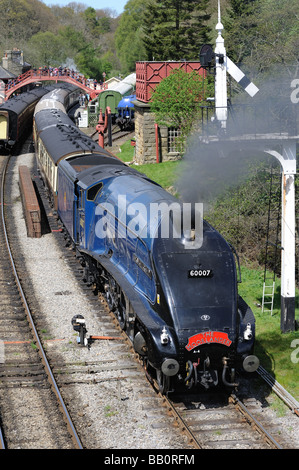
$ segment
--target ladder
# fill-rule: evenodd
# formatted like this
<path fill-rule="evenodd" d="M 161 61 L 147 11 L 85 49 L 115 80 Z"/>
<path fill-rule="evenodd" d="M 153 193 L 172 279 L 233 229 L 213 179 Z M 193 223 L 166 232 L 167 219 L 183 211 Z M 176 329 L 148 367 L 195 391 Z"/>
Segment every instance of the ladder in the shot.
<path fill-rule="evenodd" d="M 274 298 L 275 290 L 275 280 L 273 280 L 272 284 L 268 285 L 267 286 L 265 281 L 264 280 L 263 287 L 262 307 L 262 313 L 264 313 L 264 311 L 270 311 L 272 317 L 273 311 Z M 265 305 L 270 305 L 270 308 L 265 309 Z M 271 299 L 266 301 L 265 299 L 269 299 L 267 298 Z"/>
<path fill-rule="evenodd" d="M 265 258 L 264 280 L 263 284 L 262 307 L 262 313 L 265 311 L 270 311 L 272 317 L 273 311 L 275 291 L 275 283 L 277 264 L 277 260 L 278 252 L 280 248 L 278 239 L 280 224 L 280 205 L 277 211 L 271 209 L 272 202 L 273 188 L 273 166 L 272 164 L 271 169 L 270 189 L 269 196 L 268 217 L 267 230 L 266 251 Z M 271 221 L 273 222 L 276 218 L 276 239 L 274 244 L 269 240 L 271 228 Z M 274 247 L 274 252 L 271 257 L 269 248 L 270 246 Z M 281 184 L 281 174 L 280 176 L 280 183 L 278 189 L 280 198 Z M 268 267 L 269 262 L 272 262 L 272 270 L 270 271 Z"/>

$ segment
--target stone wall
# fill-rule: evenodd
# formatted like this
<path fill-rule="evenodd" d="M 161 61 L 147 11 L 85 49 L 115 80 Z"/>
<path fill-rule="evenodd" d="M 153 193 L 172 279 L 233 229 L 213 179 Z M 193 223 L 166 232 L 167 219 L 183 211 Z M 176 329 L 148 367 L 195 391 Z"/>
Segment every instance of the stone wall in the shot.
<path fill-rule="evenodd" d="M 152 112 L 149 104 L 138 101 L 134 101 L 135 113 L 135 128 L 136 148 L 135 159 L 137 164 L 156 163 L 157 159 L 156 138 L 155 117 Z M 164 161 L 175 160 L 179 158 L 179 154 L 174 152 L 168 153 L 168 128 L 165 126 L 158 126 L 158 157 L 160 162 Z"/>

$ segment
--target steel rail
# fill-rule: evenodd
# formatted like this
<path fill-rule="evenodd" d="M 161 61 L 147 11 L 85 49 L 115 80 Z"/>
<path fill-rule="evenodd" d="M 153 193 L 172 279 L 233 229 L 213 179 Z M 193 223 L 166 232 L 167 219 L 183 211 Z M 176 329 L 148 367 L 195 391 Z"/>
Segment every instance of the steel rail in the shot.
<path fill-rule="evenodd" d="M 257 369 L 257 372 L 261 377 L 271 388 L 279 397 L 279 398 L 283 400 L 286 405 L 293 411 L 293 413 L 299 416 L 299 405 L 298 401 L 287 392 L 279 382 L 261 366 Z"/>
<path fill-rule="evenodd" d="M 251 424 L 253 424 L 257 429 L 271 445 L 275 445 L 273 446 L 278 449 L 283 449 L 281 445 L 270 435 L 259 421 L 252 415 L 244 404 L 239 400 L 235 394 L 231 394 L 231 398 L 236 406 L 238 407 L 240 411 L 245 417 L 245 418 L 250 420 Z"/>
<path fill-rule="evenodd" d="M 171 412 L 175 420 L 179 427 L 181 427 L 182 431 L 187 434 L 190 442 L 192 444 L 198 449 L 202 449 L 202 446 L 196 436 L 192 431 L 188 425 L 180 414 L 176 409 L 167 396 L 162 395 L 160 392 L 158 392 L 160 397 L 162 398 L 165 406 L 167 406 L 168 411 Z"/>
<path fill-rule="evenodd" d="M 1 216 L 4 235 L 9 257 L 19 291 L 26 311 L 27 317 L 31 327 L 33 335 L 39 350 L 39 353 L 50 383 L 55 394 L 59 402 L 60 408 L 65 419 L 66 423 L 75 445 L 79 449 L 83 449 L 83 447 L 64 402 L 54 377 L 43 347 L 39 337 L 23 290 L 15 265 L 10 246 L 5 222 L 4 205 L 4 193 L 5 177 L 10 157 L 9 157 L 7 161 L 3 172 L 0 197 L 1 199 Z"/>
<path fill-rule="evenodd" d="M 283 447 L 273 438 L 259 421 L 252 415 L 244 404 L 237 398 L 235 394 L 230 394 L 230 400 L 238 409 L 240 413 L 244 416 L 248 423 L 252 426 L 262 435 L 266 442 L 277 449 L 283 449 Z M 169 398 L 163 395 L 159 391 L 158 394 L 163 398 L 164 404 L 172 414 L 176 422 L 181 428 L 188 436 L 191 444 L 193 444 L 196 448 L 201 449 L 203 448 L 200 442 L 190 428 L 181 415 L 176 409 Z"/>
<path fill-rule="evenodd" d="M 0 426 L 0 450 L 2 450 L 6 449 L 4 437 L 1 425 Z M 2 213 L 3 211 L 3 204 L 1 204 L 2 200 L 2 197 L 0 196 L 1 197 L 0 202 L 1 207 L 2 205 Z M 2 182 L 4 177 L 3 178 L 3 173 L 2 176 Z"/>

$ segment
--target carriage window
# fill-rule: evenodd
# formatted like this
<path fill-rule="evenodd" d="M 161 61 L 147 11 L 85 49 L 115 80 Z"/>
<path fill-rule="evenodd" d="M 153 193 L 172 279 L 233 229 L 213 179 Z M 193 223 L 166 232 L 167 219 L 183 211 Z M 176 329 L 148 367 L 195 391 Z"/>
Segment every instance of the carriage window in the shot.
<path fill-rule="evenodd" d="M 88 189 L 87 194 L 87 200 L 90 201 L 94 201 L 97 195 L 101 189 L 102 189 L 103 185 L 102 183 L 98 183 Z"/>

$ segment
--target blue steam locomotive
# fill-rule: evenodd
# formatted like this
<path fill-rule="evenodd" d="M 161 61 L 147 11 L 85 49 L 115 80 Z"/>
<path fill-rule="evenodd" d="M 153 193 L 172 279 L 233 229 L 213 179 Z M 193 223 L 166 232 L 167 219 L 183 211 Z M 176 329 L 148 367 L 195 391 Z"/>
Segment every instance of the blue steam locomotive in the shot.
<path fill-rule="evenodd" d="M 259 362 L 253 352 L 255 337 L 255 320 L 251 309 L 237 293 L 238 272 L 232 249 L 218 232 L 200 217 L 196 207 L 185 206 L 158 185 L 122 162 L 99 146 L 79 130 L 62 110 L 58 95 L 51 108 L 42 106 L 47 102 L 46 96 L 40 101 L 34 117 L 34 137 L 38 164 L 47 181 L 57 211 L 81 260 L 86 281 L 104 293 L 110 309 L 114 312 L 121 327 L 127 334 L 149 373 L 157 382 L 163 394 L 183 385 L 189 389 L 199 384 L 206 389 L 222 383 L 226 386 L 235 386 L 235 373 L 238 368 L 251 372 L 257 369 Z"/>

